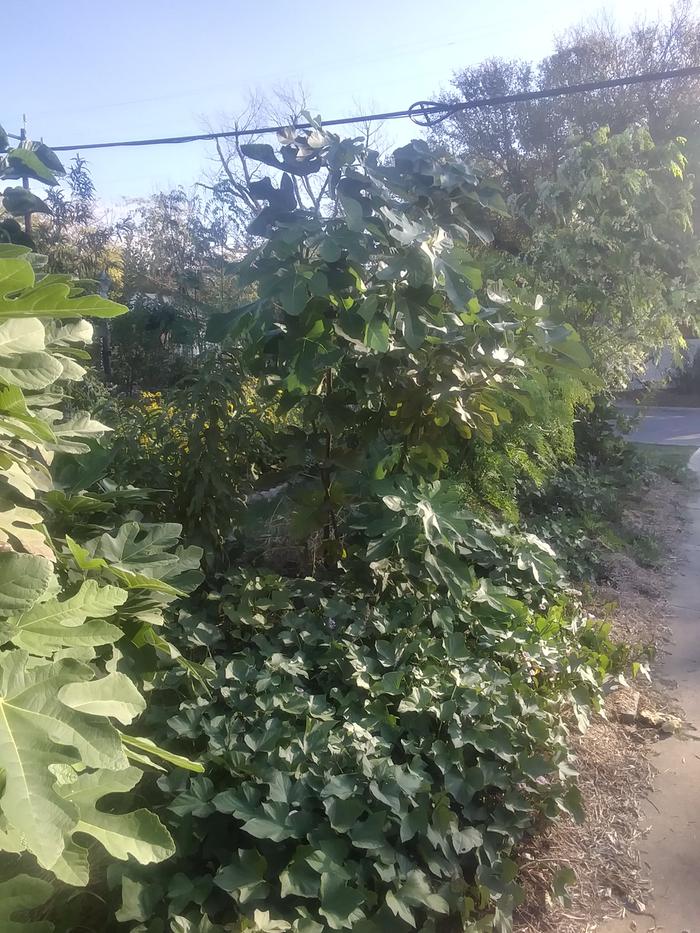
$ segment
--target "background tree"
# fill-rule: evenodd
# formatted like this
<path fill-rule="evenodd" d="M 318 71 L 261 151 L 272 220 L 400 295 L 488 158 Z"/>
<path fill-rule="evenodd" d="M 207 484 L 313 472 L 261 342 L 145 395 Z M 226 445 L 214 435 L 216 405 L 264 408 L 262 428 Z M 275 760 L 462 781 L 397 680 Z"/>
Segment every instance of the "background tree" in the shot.
<path fill-rule="evenodd" d="M 605 125 L 615 134 L 636 123 L 647 126 L 656 142 L 663 142 L 680 135 L 696 139 L 699 121 L 697 104 L 700 78 L 652 83 L 531 102 L 499 106 L 455 114 L 437 128 L 434 137 L 468 159 L 474 166 L 496 177 L 508 193 L 519 194 L 533 186 L 536 179 L 553 173 L 565 155 L 569 136 L 576 133 L 588 134 Z M 683 67 L 700 63 L 700 23 L 689 0 L 674 5 L 667 19 L 641 22 L 625 33 L 619 31 L 605 17 L 569 31 L 556 41 L 555 52 L 536 64 L 498 59 L 489 60 L 456 73 L 452 81 L 455 91 L 444 96 L 445 101 L 460 101 L 618 77 L 624 75 Z"/>
<path fill-rule="evenodd" d="M 684 337 L 693 332 L 700 262 L 694 230 L 700 215 L 693 189 L 700 165 L 700 111 L 697 106 L 700 78 L 669 82 L 653 82 L 622 88 L 455 113 L 433 135 L 493 177 L 511 198 L 514 212 L 495 226 L 496 243 L 505 252 L 520 258 L 557 305 L 556 315 L 579 330 L 608 385 L 622 386 L 634 370 L 664 345 L 681 346 Z M 515 93 L 696 64 L 700 61 L 700 22 L 688 2 L 675 5 L 668 18 L 639 24 L 622 34 L 605 18 L 572 30 L 557 41 L 555 52 L 535 66 L 515 61 L 491 60 L 457 73 L 452 81 L 459 92 L 448 99 L 459 100 Z"/>
<path fill-rule="evenodd" d="M 120 298 L 134 312 L 113 329 L 115 379 L 129 393 L 136 387 L 152 389 L 172 383 L 205 349 L 204 328 L 210 315 L 228 306 L 237 292 L 227 268 L 236 251 L 236 241 L 229 226 L 230 211 L 220 198 L 188 193 L 183 188 L 157 194 L 133 211 L 121 245 L 120 258 L 121 271 Z"/>
<path fill-rule="evenodd" d="M 552 316 L 573 325 L 594 357 L 597 370 L 610 388 L 624 385 L 630 374 L 662 346 L 679 347 L 697 312 L 697 301 L 700 296 L 698 242 L 693 230 L 693 183 L 687 169 L 683 146 L 675 141 L 655 145 L 647 129 L 636 126 L 614 136 L 605 127 L 569 146 L 554 176 L 540 181 L 531 197 L 520 199 L 531 228 L 525 255 L 528 275 L 535 275 L 543 291 L 547 291 Z"/>
<path fill-rule="evenodd" d="M 640 21 L 626 32 L 620 32 L 608 18 L 604 17 L 571 29 L 557 41 L 554 54 L 544 59 L 539 68 L 540 86 L 564 85 L 639 73 L 663 71 L 697 65 L 700 61 L 700 25 L 695 6 L 690 0 L 682 0 L 671 8 L 667 18 Z M 556 111 L 566 126 L 590 132 L 606 124 L 615 134 L 635 123 L 646 125 L 655 140 L 661 142 L 677 136 L 696 135 L 700 119 L 697 106 L 700 78 L 695 77 L 679 81 L 653 82 L 562 98 L 556 102 Z"/>
<path fill-rule="evenodd" d="M 74 275 L 82 279 L 99 280 L 102 275 L 107 275 L 115 287 L 121 280 L 119 243 L 128 226 L 128 220 L 113 221 L 99 204 L 87 161 L 76 155 L 61 180 L 62 184 L 48 189 L 46 202 L 49 212 L 38 218 L 34 226 L 34 238 L 37 250 L 47 256 L 47 269 L 51 272 Z"/>
<path fill-rule="evenodd" d="M 113 223 L 101 212 L 87 162 L 76 156 L 63 180 L 63 186 L 51 188 L 47 197 L 47 212 L 35 225 L 35 247 L 47 257 L 47 269 L 53 273 L 77 275 L 91 291 L 106 290 L 113 297 L 127 304 L 133 313 L 111 325 L 112 369 L 107 378 L 129 393 L 140 387 L 152 390 L 171 383 L 205 350 L 204 327 L 210 314 L 227 306 L 236 293 L 227 267 L 237 250 L 235 233 L 230 226 L 231 210 L 221 198 L 186 192 L 183 188 L 162 192 L 133 206 L 129 214 Z"/>

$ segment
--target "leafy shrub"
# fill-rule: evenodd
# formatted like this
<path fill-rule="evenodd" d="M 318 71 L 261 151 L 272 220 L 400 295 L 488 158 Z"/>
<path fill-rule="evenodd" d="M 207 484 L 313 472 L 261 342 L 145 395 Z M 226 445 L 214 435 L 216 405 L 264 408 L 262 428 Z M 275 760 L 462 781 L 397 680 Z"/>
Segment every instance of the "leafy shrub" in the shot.
<path fill-rule="evenodd" d="M 89 878 L 89 849 L 101 849 L 117 860 L 150 863 L 169 857 L 175 849 L 168 831 L 153 813 L 123 800 L 140 781 L 144 766 L 165 753 L 130 731 L 146 704 L 129 667 L 128 652 L 137 653 L 139 643 L 158 644 L 153 625 L 162 622 L 162 609 L 176 595 L 198 581 L 199 550 L 178 548 L 179 526 L 142 526 L 134 515 L 118 518 L 119 490 L 92 496 L 56 482 L 56 460 L 90 453 L 89 442 L 108 430 L 83 410 L 63 416 L 63 386 L 82 380 L 92 327 L 83 317 L 110 318 L 126 309 L 94 295 L 84 295 L 67 277 L 36 274 L 27 246 L 0 244 L 0 682 L 0 840 L 3 905 L 0 909 L 3 929 L 53 930 L 50 921 L 21 922 L 16 913 L 46 902 L 55 888 L 34 875 L 39 867 L 67 885 L 85 886 Z M 9 178 L 27 175 L 51 184 L 61 164 L 45 147 L 28 145 L 8 152 L 0 161 L 0 175 Z M 5 193 L 5 207 L 39 210 L 40 199 L 20 188 L 17 195 Z M 110 802 L 115 794 L 122 797 L 118 816 Z M 82 537 L 89 516 L 93 534 Z M 4 221 L 3 231 L 13 233 L 12 223 Z"/>
<path fill-rule="evenodd" d="M 449 157 L 415 141 L 383 165 L 356 140 L 340 140 L 316 124 L 308 134 L 284 134 L 281 163 L 270 146 L 253 146 L 261 161 L 285 170 L 276 188 L 269 179 L 253 182 L 252 200 L 267 203 L 250 229 L 260 243 L 238 266 L 238 284 L 251 303 L 212 318 L 208 336 L 222 348 L 166 396 L 154 392 L 134 406 L 100 401 L 117 426 L 117 445 L 94 442 L 106 428 L 72 411 L 67 426 L 59 420 L 55 384 L 82 376 L 84 325 L 52 325 L 35 366 L 55 375 L 6 399 L 12 430 L 4 476 L 20 497 L 32 493 L 41 512 L 14 514 L 3 532 L 19 558 L 39 558 L 47 563 L 46 583 L 6 613 L 0 671 L 6 669 L 11 700 L 23 680 L 52 705 L 59 722 L 45 737 L 24 737 L 42 793 L 47 833 L 27 833 L 8 778 L 1 798 L 3 843 L 31 873 L 35 859 L 69 885 L 87 881 L 86 833 L 104 846 L 92 854 L 92 926 L 143 933 L 359 930 L 506 931 L 519 895 L 511 847 L 542 816 L 581 815 L 567 743 L 568 729 L 584 726 L 619 658 L 604 628 L 581 614 L 548 542 L 527 530 L 493 524 L 494 507 L 513 520 L 523 491 L 549 492 L 557 458 L 573 458 L 574 410 L 597 384 L 578 336 L 566 323 L 548 320 L 545 303 L 523 276 L 490 275 L 488 217 L 504 208 L 499 193 Z M 34 278 L 27 261 L 15 252 L 0 306 L 48 314 L 111 314 L 122 310 L 98 297 L 79 297 L 61 277 Z M 336 209 L 323 219 L 297 203 L 291 176 L 318 172 Z M 11 919 L 51 896 L 40 879 L 21 874 L 5 883 Z M 179 546 L 180 524 L 145 521 L 137 505 L 153 519 L 174 511 L 208 553 L 208 584 L 185 604 L 174 602 L 199 584 L 200 548 Z M 157 768 L 157 758 L 200 773 L 171 772 L 139 785 L 140 808 L 131 793 L 144 768 Z M 79 927 L 80 910 L 61 912 L 60 890 L 50 910 L 62 931 Z M 149 502 L 134 481 L 158 491 Z"/>
<path fill-rule="evenodd" d="M 499 514 L 509 521 L 516 522 L 520 519 L 522 507 L 560 475 L 562 469 L 576 461 L 575 422 L 581 407 L 589 402 L 591 392 L 585 385 L 569 376 L 559 380 L 551 379 L 543 388 L 529 412 L 514 412 L 511 423 L 503 426 L 490 443 L 478 441 L 470 445 L 457 475 L 464 488 L 465 501 L 471 509 L 483 514 Z"/>
<path fill-rule="evenodd" d="M 207 695 L 178 702 L 182 675 L 173 670 L 150 718 L 170 715 L 160 736 L 177 735 L 207 767 L 205 776 L 188 780 L 175 774 L 158 782 L 170 797 L 168 822 L 181 855 L 171 883 L 160 882 L 173 910 L 181 910 L 182 876 L 200 896 L 213 920 L 224 923 L 243 915 L 258 929 L 269 929 L 255 912 L 268 911 L 280 929 L 434 929 L 440 915 L 461 916 L 469 930 L 476 930 L 480 908 L 491 900 L 496 906 L 496 921 L 504 922 L 517 895 L 515 866 L 506 855 L 532 821 L 533 812 L 580 814 L 561 700 L 569 695 L 581 719 L 598 699 L 598 682 L 610 664 L 604 635 L 579 615 L 563 594 L 544 608 L 532 608 L 504 582 L 516 583 L 536 606 L 559 575 L 547 549 L 533 539 L 514 540 L 464 514 L 436 515 L 427 534 L 407 527 L 405 560 L 383 559 L 384 586 L 371 590 L 334 583 L 287 579 L 262 571 L 241 571 L 207 604 L 181 620 L 180 648 L 212 670 Z M 421 511 L 431 500 L 418 495 L 406 511 Z M 420 556 L 436 569 L 425 579 Z M 470 562 L 453 558 L 469 552 Z"/>
<path fill-rule="evenodd" d="M 187 540 L 204 548 L 206 566 L 214 571 L 229 563 L 237 526 L 242 520 L 244 499 L 253 489 L 262 467 L 271 457 L 269 439 L 274 426 L 255 394 L 252 382 L 243 378 L 231 356 L 226 354 L 207 357 L 174 387 L 162 392 L 142 392 L 138 399 L 110 398 L 101 407 L 102 416 L 116 428 L 111 444 L 110 471 L 121 484 L 134 484 L 161 491 L 145 505 L 159 519 L 175 517 L 183 526 Z"/>
<path fill-rule="evenodd" d="M 539 488 L 531 487 L 520 502 L 525 525 L 551 542 L 572 576 L 578 580 L 600 576 L 606 570 L 605 555 L 611 550 L 630 550 L 645 563 L 655 550 L 652 540 L 638 532 L 631 536 L 624 533 L 624 510 L 632 492 L 643 492 L 664 468 L 625 439 L 632 421 L 604 397 L 597 397 L 591 405 L 578 411 L 575 426 L 575 459 L 561 464 Z M 674 479 L 683 480 L 683 467 L 674 467 L 672 463 L 665 468 Z"/>
<path fill-rule="evenodd" d="M 604 631 L 580 615 L 548 545 L 531 534 L 498 526 L 463 508 L 464 491 L 449 481 L 464 475 L 474 443 L 490 443 L 513 424 L 513 444 L 542 399 L 562 398 L 558 443 L 571 443 L 572 398 L 590 382 L 587 357 L 571 328 L 545 319 L 542 300 L 525 287 L 486 281 L 468 238 L 487 244 L 486 216 L 502 207 L 499 196 L 461 165 L 417 142 L 395 152 L 393 164 L 381 165 L 355 141 L 341 141 L 320 128 L 285 140 L 284 163 L 289 173 L 324 171 L 339 209 L 324 221 L 299 209 L 290 177 L 256 183 L 255 196 L 268 201 L 253 229 L 266 239 L 239 264 L 239 285 L 255 292 L 254 302 L 213 319 L 209 336 L 221 339 L 277 420 L 240 518 L 237 568 L 209 581 L 209 589 L 182 612 L 171 636 L 181 653 L 209 675 L 204 689 L 193 691 L 184 670 L 165 674 L 148 719 L 157 741 L 181 740 L 183 750 L 207 762 L 205 776 L 161 779 L 166 808 L 160 811 L 178 841 L 178 861 L 164 872 L 129 869 L 122 874 L 123 903 L 118 915 L 154 930 L 183 925 L 256 930 L 505 929 L 518 893 L 509 849 L 538 816 L 579 811 L 566 742 L 568 715 L 583 725 L 615 660 Z M 293 558 L 280 573 L 251 518 L 268 507 L 279 515 Z M 278 166 L 272 147 L 261 146 L 257 155 Z"/>
<path fill-rule="evenodd" d="M 554 318 L 569 321 L 580 334 L 607 386 L 625 386 L 635 372 L 641 371 L 649 357 L 665 345 L 681 348 L 683 331 L 695 313 L 697 294 L 697 241 L 693 231 L 693 207 L 692 174 L 686 173 L 685 139 L 679 138 L 657 145 L 646 128 L 636 125 L 614 135 L 604 125 L 589 137 L 573 139 L 553 178 L 544 180 L 521 198 L 521 210 L 533 230 L 529 246 L 529 261 L 548 288 Z"/>

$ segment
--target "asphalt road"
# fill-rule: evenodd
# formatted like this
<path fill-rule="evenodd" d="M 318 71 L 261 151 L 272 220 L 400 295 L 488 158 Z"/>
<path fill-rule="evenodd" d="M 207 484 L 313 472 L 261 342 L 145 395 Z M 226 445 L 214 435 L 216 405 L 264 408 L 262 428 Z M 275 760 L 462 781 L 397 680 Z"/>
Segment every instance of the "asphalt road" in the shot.
<path fill-rule="evenodd" d="M 636 427 L 628 436 L 631 441 L 642 443 L 685 446 L 700 448 L 700 408 L 666 407 L 647 407 L 642 409 L 642 416 Z M 621 405 L 622 412 L 633 413 L 640 410 L 632 406 Z"/>

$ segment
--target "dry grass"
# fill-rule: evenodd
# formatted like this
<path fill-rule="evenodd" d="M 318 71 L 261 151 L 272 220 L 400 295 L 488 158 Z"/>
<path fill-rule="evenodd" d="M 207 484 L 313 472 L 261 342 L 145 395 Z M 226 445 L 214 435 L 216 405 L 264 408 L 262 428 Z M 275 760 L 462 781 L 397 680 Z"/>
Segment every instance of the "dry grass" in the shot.
<path fill-rule="evenodd" d="M 653 787 L 653 769 L 649 761 L 649 748 L 660 738 L 657 730 L 623 724 L 616 715 L 622 696 L 611 691 L 606 702 L 606 715 L 597 717 L 585 735 L 571 736 L 587 818 L 581 826 L 564 820 L 535 835 L 520 849 L 521 878 L 526 899 L 518 911 L 514 929 L 520 933 L 593 933 L 606 919 L 631 917 L 643 911 L 651 893 L 636 847 L 645 830 L 639 805 Z M 627 555 L 612 555 L 608 564 L 609 583 L 592 588 L 587 595 L 592 612 L 611 619 L 614 638 L 624 643 L 648 645 L 661 652 L 668 635 L 664 597 L 675 546 L 683 526 L 684 488 L 662 479 L 628 510 L 626 522 L 630 529 L 642 528 L 660 544 L 663 568 L 642 568 Z M 673 698 L 653 685 L 636 683 L 644 706 L 657 710 L 673 710 Z M 552 897 L 552 883 L 559 869 L 571 868 L 577 879 L 568 889 L 566 906 Z"/>

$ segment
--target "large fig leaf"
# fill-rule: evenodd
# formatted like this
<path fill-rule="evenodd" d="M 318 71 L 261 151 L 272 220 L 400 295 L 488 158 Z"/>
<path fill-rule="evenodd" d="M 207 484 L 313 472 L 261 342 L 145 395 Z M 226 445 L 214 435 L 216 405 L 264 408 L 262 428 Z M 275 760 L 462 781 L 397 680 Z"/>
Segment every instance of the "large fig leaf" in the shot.
<path fill-rule="evenodd" d="M 53 550 L 48 543 L 45 535 L 35 527 L 43 522 L 42 516 L 36 511 L 20 507 L 15 507 L 0 511 L 0 548 L 18 542 L 25 551 L 42 556 L 53 562 L 55 558 Z"/>
<path fill-rule="evenodd" d="M 55 434 L 49 425 L 30 411 L 20 388 L 15 386 L 7 386 L 0 389 L 0 434 L 4 435 L 17 436 L 32 443 L 52 442 L 56 440 Z"/>
<path fill-rule="evenodd" d="M 23 611 L 31 606 L 46 592 L 53 573 L 52 562 L 41 556 L 8 552 L 0 552 L 0 615 Z"/>
<path fill-rule="evenodd" d="M 56 445 L 50 445 L 50 449 L 70 454 L 78 454 L 89 453 L 91 449 L 89 445 L 83 442 L 72 440 L 74 438 L 95 438 L 113 430 L 99 421 L 91 418 L 87 412 L 80 412 L 70 420 L 54 425 L 53 428 L 57 441 Z M 63 378 L 68 378 L 64 369 Z"/>
<path fill-rule="evenodd" d="M 2 204 L 5 209 L 11 215 L 18 216 L 30 213 L 42 213 L 51 214 L 51 210 L 43 200 L 29 190 L 19 186 L 9 186 L 3 190 Z"/>
<path fill-rule="evenodd" d="M 64 282 L 49 281 L 36 283 L 33 268 L 24 256 L 12 258 L 0 258 L 0 318 L 79 318 L 84 316 L 107 318 L 117 316 L 127 312 L 127 308 L 97 295 L 88 295 L 77 297 L 71 297 L 71 284 Z"/>
<path fill-rule="evenodd" d="M 0 316 L 12 317 L 21 316 L 58 318 L 63 319 L 83 317 L 83 315 L 101 318 L 110 318 L 126 313 L 126 308 L 109 300 L 93 295 L 70 297 L 70 285 L 62 283 L 52 283 L 44 285 L 40 283 L 36 286 L 29 288 L 15 297 L 0 296 Z"/>
<path fill-rule="evenodd" d="M 161 861 L 171 856 L 176 850 L 171 836 L 155 814 L 143 809 L 127 813 L 113 814 L 96 809 L 97 802 L 107 794 L 130 792 L 136 785 L 143 774 L 136 768 L 131 767 L 117 772 L 104 771 L 80 774 L 73 782 L 57 785 L 57 792 L 77 809 L 80 817 L 74 831 L 87 834 L 98 840 L 113 857 L 124 861 L 131 856 L 142 864 Z"/>
<path fill-rule="evenodd" d="M 124 673 L 114 671 L 101 678 L 86 683 L 80 682 L 67 685 L 62 688 L 59 694 L 61 702 L 80 712 L 114 718 L 125 725 L 129 724 L 144 711 L 146 705 L 144 700 L 133 683 Z"/>
<path fill-rule="evenodd" d="M 0 626 L 0 637 L 33 654 L 49 657 L 55 650 L 67 647 L 94 647 L 115 642 L 123 634 L 120 628 L 100 620 L 110 617 L 127 599 L 126 590 L 111 586 L 100 586 L 92 579 L 83 583 L 79 591 L 73 596 L 62 601 L 52 599 L 36 604 L 22 614 L 11 617 Z"/>
<path fill-rule="evenodd" d="M 83 411 L 78 413 L 68 421 L 63 422 L 56 426 L 55 431 L 56 435 L 60 437 L 95 437 L 111 431 L 111 428 L 92 418 L 88 412 Z"/>
<path fill-rule="evenodd" d="M 48 167 L 40 157 L 38 153 L 29 148 L 17 147 L 8 151 L 6 158 L 10 167 L 3 172 L 4 178 L 18 178 L 27 177 L 35 179 L 49 185 L 57 185 L 58 183 L 52 168 Z"/>
<path fill-rule="evenodd" d="M 104 558 L 112 566 L 120 570 L 162 580 L 171 580 L 185 572 L 198 569 L 202 553 L 201 549 L 193 546 L 185 548 L 177 547 L 182 528 L 178 523 L 142 524 L 135 522 L 125 522 L 113 537 L 106 533 L 86 545 L 92 556 Z"/>
<path fill-rule="evenodd" d="M 13 318 L 0 323 L 0 356 L 4 357 L 17 354 L 44 351 L 46 342 L 46 335 L 44 326 L 40 320 L 33 318 Z"/>
<path fill-rule="evenodd" d="M 16 385 L 22 388 L 36 390 L 46 388 L 64 375 L 64 367 L 57 357 L 45 352 L 28 352 L 6 356 L 0 354 L 0 378 L 3 382 Z"/>
<path fill-rule="evenodd" d="M 67 842 L 61 856 L 49 867 L 56 877 L 65 883 L 84 888 L 89 882 L 89 869 L 88 850 L 71 840 Z"/>
<path fill-rule="evenodd" d="M 63 763 L 118 770 L 128 766 L 119 735 L 109 722 L 71 709 L 59 700 L 59 691 L 67 685 L 90 680 L 94 674 L 90 668 L 71 659 L 28 666 L 29 654 L 18 649 L 0 653 L 0 760 L 6 778 L 0 806 L 9 826 L 21 834 L 27 847 L 44 867 L 50 867 L 60 856 L 78 821 L 77 807 L 57 793 L 51 766 Z"/>

